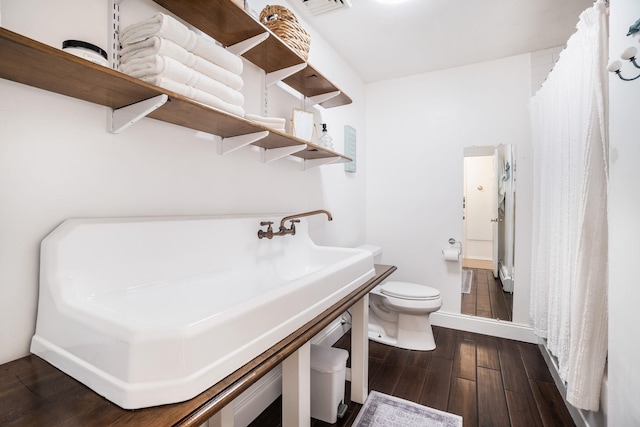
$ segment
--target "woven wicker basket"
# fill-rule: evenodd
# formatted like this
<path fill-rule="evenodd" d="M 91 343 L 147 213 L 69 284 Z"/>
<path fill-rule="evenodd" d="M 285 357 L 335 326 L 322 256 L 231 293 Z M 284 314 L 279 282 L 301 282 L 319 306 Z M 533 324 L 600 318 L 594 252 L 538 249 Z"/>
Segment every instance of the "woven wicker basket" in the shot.
<path fill-rule="evenodd" d="M 311 40 L 310 34 L 299 24 L 297 18 L 290 10 L 283 6 L 277 5 L 268 5 L 260 12 L 260 22 L 280 38 L 293 50 L 306 61 L 308 60 L 309 49 Z"/>

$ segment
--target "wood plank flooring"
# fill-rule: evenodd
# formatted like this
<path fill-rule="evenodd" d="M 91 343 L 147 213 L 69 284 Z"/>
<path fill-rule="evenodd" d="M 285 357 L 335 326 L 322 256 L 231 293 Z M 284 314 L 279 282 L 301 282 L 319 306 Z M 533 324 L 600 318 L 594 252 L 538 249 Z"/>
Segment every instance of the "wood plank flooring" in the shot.
<path fill-rule="evenodd" d="M 444 328 L 434 326 L 437 348 L 430 352 L 404 350 L 370 341 L 369 360 L 369 389 L 399 397 L 441 410 L 461 415 L 465 427 L 540 426 L 544 427 L 575 426 L 540 352 L 536 345 Z M 251 423 L 249 427 L 276 427 L 281 425 L 281 399 L 277 400 Z M 349 408 L 345 416 L 333 425 L 337 427 L 350 427 L 362 406 L 350 401 L 349 381 L 344 395 Z M 346 333 L 334 346 L 350 349 L 350 334 Z M 311 427 L 323 427 L 331 425 L 312 418 Z"/>
<path fill-rule="evenodd" d="M 471 287 L 471 292 L 468 294 L 462 293 L 461 314 L 473 315 L 487 318 L 511 321 L 513 310 L 513 294 L 502 291 L 502 286 L 499 280 L 494 278 L 492 270 L 474 268 L 470 268 L 473 272 L 473 277 Z"/>

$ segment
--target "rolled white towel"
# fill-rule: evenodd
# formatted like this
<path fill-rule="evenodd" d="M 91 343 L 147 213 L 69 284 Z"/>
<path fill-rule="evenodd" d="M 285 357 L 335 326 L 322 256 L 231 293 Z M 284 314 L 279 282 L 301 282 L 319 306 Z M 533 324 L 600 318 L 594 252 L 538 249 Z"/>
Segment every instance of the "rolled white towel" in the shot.
<path fill-rule="evenodd" d="M 265 124 L 269 124 L 278 126 L 280 125 L 284 126 L 286 122 L 287 121 L 283 118 L 277 117 L 267 117 L 259 115 L 247 113 L 244 118 Z"/>
<path fill-rule="evenodd" d="M 170 57 L 158 55 L 132 60 L 126 63 L 120 65 L 121 71 L 133 77 L 144 79 L 153 76 L 163 76 L 169 78 L 173 81 L 187 85 L 211 94 L 230 104 L 241 106 L 244 104 L 244 96 L 240 92 L 229 87 L 199 72 L 192 69 Z"/>
<path fill-rule="evenodd" d="M 177 82 L 167 77 L 155 75 L 157 76 L 148 76 L 140 80 L 142 80 L 155 85 L 184 96 L 190 99 L 240 117 L 244 117 L 245 110 L 240 106 L 228 103 L 213 95 L 188 85 Z"/>
<path fill-rule="evenodd" d="M 146 40 L 152 36 L 156 36 L 170 40 L 192 53 L 201 57 L 238 75 L 242 74 L 243 64 L 241 58 L 223 48 L 211 40 L 197 34 L 175 19 L 162 13 L 159 13 L 147 19 L 131 25 L 120 31 L 119 40 L 123 48 L 131 44 L 137 43 Z"/>
<path fill-rule="evenodd" d="M 133 24 L 121 30 L 119 37 L 120 42 L 123 46 L 145 40 L 154 35 L 169 39 L 184 47 L 188 45 L 194 34 L 188 27 L 171 17 L 162 13 L 157 13 L 151 17 Z"/>
<path fill-rule="evenodd" d="M 246 113 L 245 118 L 263 126 L 268 128 L 282 132 L 285 132 L 285 127 L 286 121 L 284 118 L 276 117 L 268 117 L 256 114 Z"/>
<path fill-rule="evenodd" d="M 120 53 L 121 56 L 120 61 L 122 65 L 134 60 L 146 58 L 155 55 L 163 55 L 174 59 L 183 64 L 236 90 L 240 90 L 243 86 L 243 80 L 241 76 L 226 69 L 188 51 L 181 46 L 170 40 L 161 38 L 157 36 L 153 36 L 145 40 L 128 45 L 122 49 Z"/>

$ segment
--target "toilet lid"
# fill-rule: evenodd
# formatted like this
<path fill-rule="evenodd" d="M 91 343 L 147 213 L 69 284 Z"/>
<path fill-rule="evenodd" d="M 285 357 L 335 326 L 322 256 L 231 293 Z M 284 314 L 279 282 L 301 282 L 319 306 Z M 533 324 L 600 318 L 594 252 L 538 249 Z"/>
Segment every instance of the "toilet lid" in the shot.
<path fill-rule="evenodd" d="M 393 297 L 411 300 L 429 300 L 438 298 L 440 296 L 440 292 L 436 289 L 426 286 L 414 283 L 400 282 L 395 282 L 391 281 L 383 284 L 380 289 L 381 293 L 388 296 Z"/>

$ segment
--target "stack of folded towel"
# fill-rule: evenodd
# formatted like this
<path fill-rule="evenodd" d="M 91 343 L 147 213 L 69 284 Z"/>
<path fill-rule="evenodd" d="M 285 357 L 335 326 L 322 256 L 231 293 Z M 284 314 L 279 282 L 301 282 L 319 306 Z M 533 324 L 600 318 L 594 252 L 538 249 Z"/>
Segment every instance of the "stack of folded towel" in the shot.
<path fill-rule="evenodd" d="M 285 133 L 285 124 L 286 122 L 284 118 L 274 117 L 266 117 L 258 115 L 250 114 L 246 114 L 245 118 L 249 119 L 262 125 L 281 132 Z"/>
<path fill-rule="evenodd" d="M 214 41 L 197 34 L 175 19 L 160 12 L 150 18 L 127 27 L 120 34 L 119 39 L 121 46 L 120 71 L 134 77 L 177 93 L 194 100 L 227 112 L 243 117 L 245 113 L 243 106 L 244 98 L 240 91 L 243 85 L 241 75 L 243 68 L 242 59 L 218 45 Z"/>

